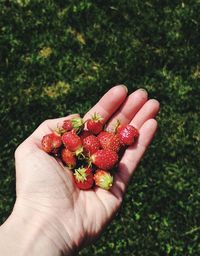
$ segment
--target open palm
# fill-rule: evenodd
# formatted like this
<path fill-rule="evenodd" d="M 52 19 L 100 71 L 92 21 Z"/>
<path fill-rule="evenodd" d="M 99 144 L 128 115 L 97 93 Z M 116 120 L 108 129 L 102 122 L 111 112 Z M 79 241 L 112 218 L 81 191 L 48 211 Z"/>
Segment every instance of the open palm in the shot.
<path fill-rule="evenodd" d="M 34 211 L 43 218 L 49 218 L 49 222 L 53 229 L 64 241 L 68 247 L 72 248 L 79 247 L 97 237 L 105 226 L 116 212 L 122 202 L 123 196 L 131 176 L 155 133 L 157 124 L 154 118 L 159 109 L 159 103 L 152 99 L 148 100 L 146 91 L 140 89 L 128 96 L 125 87 L 121 86 L 115 86 L 107 92 L 93 108 L 85 115 L 84 119 L 87 119 L 92 113 L 97 112 L 103 117 L 105 122 L 112 126 L 114 120 L 118 119 L 123 123 L 130 123 L 139 129 L 140 135 L 136 143 L 128 148 L 125 152 L 119 164 L 119 168 L 115 175 L 113 187 L 108 191 L 98 188 L 87 191 L 83 191 L 74 186 L 72 173 L 57 160 L 44 152 L 41 148 L 41 140 L 43 136 L 56 128 L 59 123 L 68 118 L 76 117 L 76 115 L 55 119 L 48 120 L 42 123 L 18 148 L 15 155 L 16 161 L 17 187 L 17 203 L 23 210 Z"/>

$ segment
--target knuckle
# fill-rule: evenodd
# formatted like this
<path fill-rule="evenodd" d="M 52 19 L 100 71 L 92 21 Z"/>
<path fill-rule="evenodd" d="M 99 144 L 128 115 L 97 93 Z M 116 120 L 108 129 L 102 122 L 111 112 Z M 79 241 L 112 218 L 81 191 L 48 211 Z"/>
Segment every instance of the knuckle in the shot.
<path fill-rule="evenodd" d="M 21 143 L 15 150 L 14 155 L 15 159 L 19 157 L 21 154 L 21 146 L 22 148 Z"/>
<path fill-rule="evenodd" d="M 49 126 L 51 123 L 52 119 L 47 119 L 41 123 L 41 126 L 44 127 L 49 127 Z"/>
<path fill-rule="evenodd" d="M 43 121 L 42 124 L 43 125 L 48 125 L 48 124 L 50 120 L 51 119 L 47 119 Z"/>

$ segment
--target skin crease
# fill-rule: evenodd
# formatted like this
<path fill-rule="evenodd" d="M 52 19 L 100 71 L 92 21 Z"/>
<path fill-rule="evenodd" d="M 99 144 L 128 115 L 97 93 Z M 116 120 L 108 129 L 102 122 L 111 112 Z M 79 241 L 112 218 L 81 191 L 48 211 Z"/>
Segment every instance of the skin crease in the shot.
<path fill-rule="evenodd" d="M 41 140 L 44 135 L 49 133 L 65 120 L 77 116 L 76 115 L 55 119 L 48 120 L 42 123 L 17 149 L 15 153 L 16 169 L 16 187 L 17 199 L 12 213 L 5 223 L 0 228 L 0 251 L 4 256 L 39 255 L 74 255 L 84 246 L 93 241 L 98 237 L 104 228 L 113 217 L 119 208 L 129 181 L 134 171 L 156 132 L 157 124 L 155 117 L 159 109 L 159 103 L 151 98 L 149 101 L 146 91 L 139 89 L 127 96 L 127 90 L 125 86 L 119 85 L 110 89 L 90 111 L 85 115 L 84 119 L 87 120 L 90 116 L 96 112 L 102 116 L 104 121 L 109 123 L 108 127 L 112 127 L 114 119 L 118 119 L 125 124 L 129 123 L 139 129 L 140 135 L 136 143 L 128 148 L 125 152 L 119 164 L 118 172 L 114 175 L 114 183 L 110 191 L 97 188 L 93 190 L 85 191 L 79 190 L 74 184 L 72 174 L 59 160 L 54 158 L 46 153 L 41 149 Z"/>

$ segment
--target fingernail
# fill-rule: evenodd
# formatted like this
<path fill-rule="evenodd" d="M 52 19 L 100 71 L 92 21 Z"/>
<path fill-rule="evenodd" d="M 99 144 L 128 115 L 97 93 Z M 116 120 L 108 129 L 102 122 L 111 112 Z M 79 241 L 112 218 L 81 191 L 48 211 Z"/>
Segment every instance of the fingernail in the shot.
<path fill-rule="evenodd" d="M 138 89 L 142 91 L 147 95 L 148 95 L 148 94 L 147 90 L 146 90 L 142 88 Z"/>
<path fill-rule="evenodd" d="M 122 85 L 126 91 L 128 94 L 128 88 L 124 85 Z"/>

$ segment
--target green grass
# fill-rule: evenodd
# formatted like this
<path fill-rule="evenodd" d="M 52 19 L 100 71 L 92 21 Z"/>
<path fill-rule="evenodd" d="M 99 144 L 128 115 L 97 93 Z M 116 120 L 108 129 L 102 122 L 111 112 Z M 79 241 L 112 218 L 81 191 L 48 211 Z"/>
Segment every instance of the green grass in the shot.
<path fill-rule="evenodd" d="M 200 180 L 199 176 L 200 164 L 200 107 L 199 103 L 200 89 L 200 31 L 199 0 L 185 1 L 143 1 L 137 0 L 101 1 L 83 0 L 77 1 L 7 0 L 0 0 L 0 129 L 1 133 L 0 170 L 0 221 L 4 221 L 11 211 L 15 198 L 15 177 L 13 153 L 17 146 L 45 119 L 57 117 L 75 112 L 84 113 L 113 85 L 122 83 L 127 85 L 130 92 L 140 87 L 145 88 L 149 93 L 150 97 L 158 99 L 161 103 L 161 110 L 158 117 L 159 129 L 155 140 L 134 175 L 119 213 L 95 244 L 83 250 L 79 255 L 167 256 L 200 256 L 199 234 L 200 226 L 199 216 L 200 208 Z"/>

